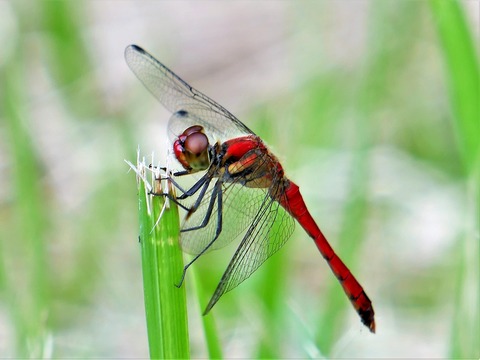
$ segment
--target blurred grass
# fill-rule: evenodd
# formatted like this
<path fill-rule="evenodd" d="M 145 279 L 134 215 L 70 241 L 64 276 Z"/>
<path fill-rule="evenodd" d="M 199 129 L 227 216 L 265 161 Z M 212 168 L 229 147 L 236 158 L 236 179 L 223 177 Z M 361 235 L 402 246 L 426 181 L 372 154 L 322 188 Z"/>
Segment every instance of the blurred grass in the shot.
<path fill-rule="evenodd" d="M 429 3 L 434 16 L 439 38 L 442 44 L 442 51 L 445 61 L 445 69 L 451 102 L 454 114 L 453 123 L 457 140 L 457 148 L 462 157 L 466 175 L 465 179 L 468 197 L 466 206 L 469 210 L 468 226 L 460 241 L 459 246 L 461 250 L 458 259 L 458 269 L 454 317 L 452 329 L 452 342 L 450 348 L 450 354 L 452 358 L 461 358 L 480 357 L 480 286 L 478 282 L 479 261 L 478 256 L 480 252 L 479 239 L 480 195 L 480 77 L 478 59 L 478 53 L 468 26 L 464 12 L 457 2 L 448 2 L 433 0 Z"/>
<path fill-rule="evenodd" d="M 35 180 L 42 175 L 40 162 L 34 149 L 28 129 L 28 123 L 24 120 L 29 118 L 29 114 L 25 112 L 25 90 L 22 86 L 25 82 L 24 74 L 25 62 L 13 61 L 5 65 L 0 81 L 2 85 L 2 116 L 6 121 L 6 128 L 11 147 L 11 154 L 13 193 L 12 217 L 9 224 L 10 232 L 1 236 L 7 241 L 15 241 L 12 247 L 16 249 L 22 262 L 21 274 L 12 274 L 9 270 L 2 276 L 8 306 L 13 316 L 16 332 L 16 349 L 19 356 L 25 357 L 29 356 L 42 357 L 45 352 L 45 342 L 48 335 L 48 328 L 46 322 L 51 300 L 51 270 L 49 265 L 46 244 L 46 233 L 48 228 L 49 216 L 43 209 L 48 200 L 43 191 L 41 183 Z M 17 48 L 16 54 L 18 59 L 24 58 L 20 53 L 24 50 Z M 24 277 L 24 284 L 18 284 L 17 279 Z"/>
<path fill-rule="evenodd" d="M 291 31 L 313 33 L 323 56 L 300 57 L 310 49 L 292 40 L 291 56 L 300 76 L 294 98 L 290 94 L 277 96 L 247 119 L 240 119 L 267 140 L 282 159 L 287 159 L 288 173 L 295 182 L 297 170 L 305 163 L 315 169 L 315 160 L 304 156 L 299 147 L 314 155 L 316 149 L 353 152 L 355 165 L 349 176 L 347 202 L 341 204 L 339 232 L 329 237 L 337 251 L 364 286 L 379 316 L 378 336 L 392 324 L 386 324 L 388 310 L 403 315 L 407 306 L 415 307 L 417 320 L 452 328 L 448 355 L 456 357 L 478 356 L 478 259 L 471 256 L 478 253 L 478 168 L 478 48 L 459 2 L 442 1 L 420 2 L 373 2 L 369 3 L 367 46 L 358 63 L 345 69 L 340 64 L 326 69 L 318 64 L 329 58 L 328 45 L 317 39 L 318 24 L 329 20 L 328 2 L 293 5 L 289 14 Z M 46 163 L 31 123 L 37 118 L 31 112 L 30 68 L 38 66 L 32 52 L 44 58 L 40 60 L 54 88 L 58 89 L 59 106 L 68 108 L 68 118 L 62 119 L 70 129 L 104 115 L 106 106 L 97 88 L 96 68 L 87 44 L 84 26 L 89 24 L 89 12 L 84 2 L 11 3 L 19 21 L 19 41 L 0 72 L 2 130 L 5 134 L 7 154 L 8 199 L 3 201 L 0 236 L 0 299 L 7 310 L 17 349 L 8 349 L 11 356 L 36 357 L 51 353 L 54 357 L 77 356 L 86 357 L 120 355 L 122 350 L 107 345 L 108 339 L 92 343 L 87 341 L 98 329 L 90 329 L 84 313 L 94 318 L 101 309 L 94 309 L 103 290 L 111 298 L 119 297 L 105 281 L 105 270 L 116 256 L 123 261 L 115 246 L 134 217 L 132 176 L 112 172 L 107 165 L 95 175 L 98 179 L 78 207 L 66 212 L 62 207 L 51 178 L 53 164 Z M 305 249 L 307 259 L 314 246 L 299 234 L 298 244 L 276 254 L 247 282 L 224 297 L 214 309 L 216 325 L 211 315 L 204 318 L 206 331 L 213 339 L 209 347 L 211 357 L 221 356 L 217 335 L 229 357 L 232 343 L 246 341 L 250 356 L 276 358 L 292 354 L 296 356 L 312 356 L 305 343 L 315 344 L 319 354 L 328 357 L 334 354 L 349 319 L 357 317 L 320 256 L 306 277 L 325 279 L 324 291 L 309 288 L 292 257 L 300 247 Z M 467 188 L 469 227 L 451 250 L 458 255 L 440 259 L 423 271 L 421 279 L 412 269 L 405 269 L 391 282 L 404 284 L 397 293 L 384 295 L 386 285 L 379 285 L 382 269 L 370 269 L 379 253 L 368 248 L 368 221 L 376 205 L 369 202 L 371 150 L 380 146 L 394 147 L 434 169 L 454 185 Z M 122 153 L 131 155 L 137 141 L 129 123 L 136 114 L 127 105 L 113 116 L 118 124 L 111 128 L 122 140 Z M 213 289 L 218 279 L 212 272 L 221 272 L 215 261 L 195 264 L 202 288 Z M 291 307 L 291 300 L 304 299 L 307 324 L 301 323 Z M 436 80 L 436 56 L 444 57 L 443 81 Z M 449 290 L 450 278 L 457 278 L 455 295 L 448 292 L 439 295 L 436 289 Z M 454 297 L 453 320 L 443 309 Z M 310 209 L 319 210 L 314 198 L 306 201 Z M 318 218 L 321 228 L 335 219 Z M 444 90 L 449 93 L 453 116 L 445 99 Z M 73 331 L 77 334 L 68 343 L 63 336 Z M 199 302 L 209 300 L 210 292 L 206 289 Z M 427 320 L 440 312 L 442 317 L 434 323 Z M 439 105 L 430 107 L 432 97 L 438 97 Z M 132 236 L 129 250 L 135 250 L 135 240 Z M 119 326 L 111 319 L 104 326 Z M 65 166 L 74 166 L 67 157 Z M 330 189 L 317 189 L 323 194 Z M 85 87 L 75 85 L 89 82 Z M 300 289 L 306 293 L 293 294 Z"/>
<path fill-rule="evenodd" d="M 209 314 L 201 318 L 202 323 L 206 349 L 208 354 L 208 358 L 215 359 L 224 359 L 222 348 L 222 345 L 220 341 L 218 331 L 215 322 L 214 314 L 211 311 Z M 199 277 L 198 272 L 194 266 L 189 268 L 190 279 L 192 281 L 194 293 L 196 294 L 199 307 L 199 313 L 203 314 L 208 304 L 208 299 L 211 294 L 206 292 L 203 283 Z"/>
<path fill-rule="evenodd" d="M 439 0 L 431 0 L 430 4 L 441 45 L 442 53 L 445 59 L 445 72 L 448 84 L 450 98 L 455 116 L 453 125 L 456 131 L 458 149 L 463 159 L 467 174 L 474 172 L 478 174 L 480 163 L 479 142 L 480 127 L 479 96 L 479 78 L 478 51 L 475 47 L 463 9 L 458 2 L 447 2 Z"/>
<path fill-rule="evenodd" d="M 6 122 L 5 128 L 8 145 L 9 181 L 13 186 L 7 206 L 7 217 L 2 217 L 2 269 L 2 293 L 10 312 L 16 346 L 4 356 L 25 357 L 60 357 L 68 355 L 65 348 L 52 346 L 52 336 L 57 332 L 61 332 L 82 320 L 81 312 L 65 312 L 65 307 L 71 310 L 78 306 L 84 306 L 92 301 L 92 295 L 100 280 L 99 271 L 103 265 L 107 242 L 98 239 L 110 239 L 118 224 L 121 207 L 116 204 L 120 200 L 124 204 L 122 184 L 114 179 L 104 182 L 98 181 L 89 193 L 83 194 L 83 207 L 80 213 L 66 213 L 64 209 L 58 209 L 59 201 L 56 191 L 49 180 L 50 172 L 54 164 L 47 163 L 37 141 L 35 129 L 49 124 L 42 119 L 40 124 L 36 115 L 32 112 L 31 85 L 28 76 L 38 60 L 30 55 L 34 42 L 26 35 L 35 30 L 43 34 L 38 51 L 43 54 L 43 45 L 49 49 L 49 69 L 53 75 L 54 86 L 78 116 L 72 115 L 76 121 L 98 114 L 92 105 L 99 99 L 95 92 L 87 92 L 76 98 L 77 92 L 71 90 L 72 83 L 93 72 L 94 68 L 87 61 L 85 43 L 79 39 L 83 30 L 77 23 L 83 3 L 42 1 L 37 3 L 12 2 L 13 11 L 18 12 L 20 40 L 14 47 L 0 73 L 1 93 L 1 116 Z M 71 235 L 70 244 L 76 254 L 57 257 L 55 252 L 59 244 L 67 240 L 61 237 Z M 102 353 L 100 349 L 77 350 L 77 355 L 89 356 Z M 66 159 L 65 166 L 79 166 Z M 72 121 L 69 126 L 73 128 L 77 125 Z M 66 123 L 73 118 L 64 118 Z M 102 160 L 91 158 L 92 162 Z M 109 170 L 106 165 L 104 175 Z M 72 188 L 72 193 L 79 190 Z"/>
<path fill-rule="evenodd" d="M 83 77 L 87 76 L 93 72 L 94 67 L 82 37 L 83 30 L 80 22 L 87 17 L 87 9 L 85 9 L 85 2 L 51 1 L 42 1 L 39 10 L 41 14 L 41 25 L 47 39 L 46 44 L 47 63 L 53 79 L 59 88 L 67 88 Z M 72 113 L 81 116 L 97 113 L 101 110 L 98 97 L 91 93 L 86 93 L 79 91 L 65 91 L 64 100 Z M 96 89 L 96 77 L 90 77 L 88 89 Z"/>

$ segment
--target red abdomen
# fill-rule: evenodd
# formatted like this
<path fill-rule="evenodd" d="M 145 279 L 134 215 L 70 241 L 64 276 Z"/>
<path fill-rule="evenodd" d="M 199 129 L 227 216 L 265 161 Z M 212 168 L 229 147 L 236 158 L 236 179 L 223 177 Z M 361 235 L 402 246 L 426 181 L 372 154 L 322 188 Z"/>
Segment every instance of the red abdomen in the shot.
<path fill-rule="evenodd" d="M 304 202 L 297 185 L 291 181 L 285 180 L 288 182 L 285 191 L 285 197 L 278 202 L 294 217 L 314 241 L 323 256 L 329 265 L 332 271 L 339 281 L 361 319 L 362 322 L 369 328 L 371 332 L 375 332 L 374 311 L 370 300 L 360 284 L 342 261 L 336 254 L 310 214 Z"/>

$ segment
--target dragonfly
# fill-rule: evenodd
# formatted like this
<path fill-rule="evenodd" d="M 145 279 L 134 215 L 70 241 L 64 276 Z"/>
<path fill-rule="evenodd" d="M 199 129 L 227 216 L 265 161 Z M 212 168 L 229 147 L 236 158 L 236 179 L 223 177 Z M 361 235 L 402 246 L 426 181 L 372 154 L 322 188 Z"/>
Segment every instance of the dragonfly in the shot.
<path fill-rule="evenodd" d="M 224 293 L 233 289 L 253 274 L 265 261 L 282 247 L 292 234 L 296 220 L 311 238 L 336 277 L 364 325 L 374 334 L 375 330 L 374 312 L 372 303 L 363 288 L 331 246 L 308 210 L 298 186 L 286 176 L 283 168 L 277 157 L 271 152 L 261 138 L 222 106 L 191 86 L 138 45 L 129 45 L 125 51 L 125 58 L 129 67 L 143 84 L 172 115 L 169 121 L 168 130 L 174 156 L 183 169 L 168 175 L 169 180 L 183 193 L 174 200 L 187 211 L 180 233 L 180 244 L 183 251 L 195 257 L 184 267 L 181 284 L 189 266 L 201 256 L 210 251 L 222 248 L 236 239 L 240 239 L 239 244 L 203 314 L 208 313 Z M 180 177 L 196 174 L 196 181 L 190 188 L 184 189 L 177 181 Z"/>

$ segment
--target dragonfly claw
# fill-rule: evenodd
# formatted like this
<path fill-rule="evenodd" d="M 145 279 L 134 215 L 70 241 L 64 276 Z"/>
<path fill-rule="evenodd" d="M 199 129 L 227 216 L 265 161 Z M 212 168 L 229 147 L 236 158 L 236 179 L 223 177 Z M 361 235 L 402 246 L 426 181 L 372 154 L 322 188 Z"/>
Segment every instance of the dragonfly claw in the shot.
<path fill-rule="evenodd" d="M 179 283 L 174 285 L 178 288 L 180 288 L 181 287 L 184 281 L 186 273 L 188 266 L 187 264 L 186 268 L 185 266 L 183 270 L 182 276 Z"/>

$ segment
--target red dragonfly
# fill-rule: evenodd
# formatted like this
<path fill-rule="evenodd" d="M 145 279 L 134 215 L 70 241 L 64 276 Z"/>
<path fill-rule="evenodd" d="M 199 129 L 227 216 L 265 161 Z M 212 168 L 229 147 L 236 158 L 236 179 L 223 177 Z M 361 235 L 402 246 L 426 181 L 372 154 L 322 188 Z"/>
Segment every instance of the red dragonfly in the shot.
<path fill-rule="evenodd" d="M 173 154 L 184 169 L 168 177 L 182 193 L 176 200 L 187 212 L 182 228 L 180 242 L 183 251 L 194 255 L 193 260 L 185 266 L 181 283 L 188 267 L 204 253 L 225 246 L 236 238 L 241 237 L 240 243 L 217 287 L 204 313 L 208 313 L 223 294 L 233 289 L 246 279 L 266 260 L 283 246 L 293 232 L 295 219 L 313 240 L 334 273 L 364 324 L 371 332 L 375 332 L 374 311 L 370 300 L 360 284 L 331 247 L 309 212 L 297 185 L 286 177 L 282 166 L 277 158 L 257 135 L 222 106 L 192 87 L 140 47 L 132 44 L 125 49 L 126 63 L 151 93 L 172 113 L 169 123 L 169 135 L 173 144 Z M 174 178 L 195 173 L 200 175 L 198 181 L 186 191 L 179 186 Z M 191 198 L 191 205 L 181 201 Z"/>

